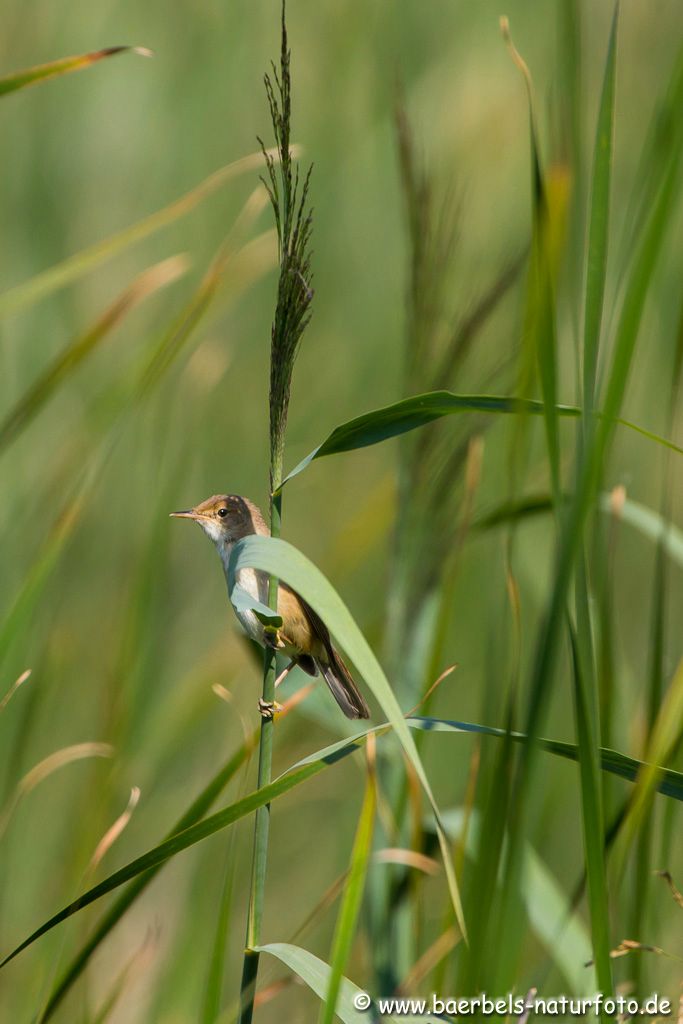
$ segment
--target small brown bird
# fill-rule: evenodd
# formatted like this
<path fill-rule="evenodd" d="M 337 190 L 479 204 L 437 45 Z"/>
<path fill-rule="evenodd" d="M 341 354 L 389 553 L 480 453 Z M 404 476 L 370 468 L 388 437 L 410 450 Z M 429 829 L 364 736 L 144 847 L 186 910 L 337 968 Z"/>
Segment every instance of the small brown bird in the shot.
<path fill-rule="evenodd" d="M 310 675 L 315 676 L 320 672 L 344 714 L 351 719 L 368 718 L 370 712 L 347 667 L 332 642 L 328 629 L 311 607 L 296 592 L 281 582 L 278 588 L 277 612 L 284 622 L 273 640 L 252 610 L 235 610 L 237 616 L 248 635 L 262 646 L 269 644 L 291 659 L 289 664 L 276 681 L 276 687 L 296 664 Z M 254 534 L 269 536 L 270 531 L 259 508 L 246 498 L 236 495 L 215 495 L 190 510 L 171 513 L 172 517 L 188 518 L 197 522 L 216 545 L 227 577 L 230 554 L 234 544 L 245 537 Z M 252 598 L 263 604 L 268 604 L 269 575 L 261 571 L 247 569 L 239 571 L 236 581 Z M 264 716 L 272 717 L 273 707 L 261 700 L 258 707 Z"/>

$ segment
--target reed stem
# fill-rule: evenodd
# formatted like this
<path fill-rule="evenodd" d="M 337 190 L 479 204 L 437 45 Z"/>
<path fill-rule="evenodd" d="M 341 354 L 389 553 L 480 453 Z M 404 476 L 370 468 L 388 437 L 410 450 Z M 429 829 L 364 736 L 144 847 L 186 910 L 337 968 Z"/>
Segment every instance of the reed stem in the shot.
<path fill-rule="evenodd" d="M 279 159 L 278 164 L 262 144 L 266 167 L 265 186 L 271 199 L 278 235 L 280 267 L 277 300 L 271 335 L 269 410 L 270 422 L 270 512 L 271 537 L 279 537 L 281 532 L 283 459 L 293 366 L 303 332 L 309 321 L 312 297 L 309 248 L 311 217 L 307 204 L 310 169 L 300 188 L 298 170 L 293 169 L 290 143 L 291 123 L 291 99 L 290 56 L 287 39 L 285 0 L 282 4 L 280 68 L 264 78 Z M 240 998 L 240 1024 L 248 1024 L 252 1021 L 257 980 L 266 877 L 270 816 L 270 806 L 266 805 L 256 811 L 249 909 Z M 271 781 L 274 723 L 272 717 L 262 720 L 259 751 L 258 788 L 266 787 Z M 265 646 L 262 700 L 272 706 L 275 697 L 276 653 L 273 647 Z M 273 610 L 277 609 L 278 579 L 270 576 L 268 601 Z"/>
<path fill-rule="evenodd" d="M 266 879 L 270 818 L 270 803 L 256 810 L 250 896 L 240 998 L 240 1024 L 248 1024 L 252 1021 L 259 961 L 258 947 L 260 943 Z M 260 738 L 258 772 L 258 787 L 262 788 L 271 782 L 274 718 L 262 718 Z M 272 703 L 275 695 L 276 651 L 267 645 L 264 650 L 264 667 L 262 697 L 264 702 Z M 281 522 L 281 495 L 271 495 L 270 508 L 271 536 L 280 536 Z M 269 607 L 276 609 L 278 580 L 271 576 L 269 583 Z M 282 477 L 282 458 L 273 468 L 272 477 L 279 487 Z"/>

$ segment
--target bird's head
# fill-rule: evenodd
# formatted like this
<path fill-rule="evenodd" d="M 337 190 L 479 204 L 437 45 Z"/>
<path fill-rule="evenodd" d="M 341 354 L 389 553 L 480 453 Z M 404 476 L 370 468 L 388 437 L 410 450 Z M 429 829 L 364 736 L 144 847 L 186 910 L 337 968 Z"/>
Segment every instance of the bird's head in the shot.
<path fill-rule="evenodd" d="M 171 517 L 192 519 L 198 523 L 204 531 L 217 545 L 234 543 L 249 534 L 268 532 L 259 509 L 249 500 L 238 495 L 213 495 L 192 509 L 170 513 Z"/>

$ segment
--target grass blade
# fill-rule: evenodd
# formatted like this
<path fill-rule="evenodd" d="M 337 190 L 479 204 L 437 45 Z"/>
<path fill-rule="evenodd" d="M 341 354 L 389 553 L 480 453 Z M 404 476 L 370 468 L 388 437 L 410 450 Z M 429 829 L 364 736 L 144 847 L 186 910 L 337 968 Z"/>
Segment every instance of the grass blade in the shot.
<path fill-rule="evenodd" d="M 683 660 L 681 660 L 659 711 L 648 742 L 648 756 L 640 773 L 629 806 L 613 848 L 612 865 L 616 879 L 621 878 L 628 852 L 632 847 L 636 834 L 651 806 L 652 798 L 657 788 L 661 770 L 658 765 L 665 765 L 678 745 L 683 734 Z M 658 758 L 656 764 L 651 761 L 652 757 Z"/>
<path fill-rule="evenodd" d="M 331 967 L 326 994 L 320 1017 L 321 1024 L 333 1024 L 344 978 L 344 971 L 350 954 L 359 914 L 371 850 L 376 802 L 376 786 L 370 766 L 364 800 L 359 819 L 351 857 L 350 865 L 334 935 L 331 957 Z"/>
<path fill-rule="evenodd" d="M 332 970 L 329 965 L 303 948 L 287 943 L 273 943 L 259 947 L 259 952 L 274 956 L 305 982 L 311 990 L 317 994 L 321 1000 L 325 998 Z M 341 979 L 337 1014 L 344 1024 L 367 1024 L 367 1015 L 355 1008 L 354 999 L 363 991 L 345 977 Z"/>
<path fill-rule="evenodd" d="M 267 231 L 234 253 L 228 244 L 219 251 L 193 295 L 159 340 L 151 355 L 147 358 L 136 383 L 134 400 L 139 400 L 152 390 L 180 356 L 189 340 L 209 309 L 226 277 L 227 268 L 233 269 L 229 284 L 230 289 L 239 291 L 249 285 L 271 267 L 273 256 L 272 249 L 273 231 Z"/>
<path fill-rule="evenodd" d="M 552 589 L 537 642 L 530 683 L 526 732 L 532 739 L 537 736 L 544 720 L 552 689 L 549 683 L 554 680 L 568 592 L 577 555 L 581 549 L 586 522 L 597 492 L 616 418 L 620 412 L 648 290 L 661 249 L 676 193 L 679 152 L 673 152 L 669 159 L 658 196 L 652 208 L 627 284 L 627 291 L 617 330 L 613 358 L 598 428 L 581 461 L 574 498 L 566 515 L 558 542 Z M 534 743 L 522 752 L 511 824 L 508 901 L 514 900 L 518 887 L 522 839 L 527 823 L 527 798 L 535 761 Z M 502 916 L 508 930 L 500 939 L 503 949 L 509 949 L 513 940 L 512 929 L 516 924 L 512 906 L 506 906 Z"/>
<path fill-rule="evenodd" d="M 594 147 L 590 219 L 586 265 L 586 275 L 583 362 L 583 399 L 586 415 L 590 417 L 595 399 L 599 340 L 603 309 L 607 256 L 613 133 L 614 129 L 614 105 L 616 70 L 616 43 L 618 12 L 618 5 L 615 5 L 604 76 Z"/>
<path fill-rule="evenodd" d="M 683 801 L 683 772 L 643 762 L 617 751 L 606 748 L 599 748 L 601 769 L 634 783 L 638 778 L 640 772 L 651 770 L 655 778 L 655 786 L 658 792 L 679 801 Z M 452 720 L 429 718 L 411 718 L 406 720 L 410 728 L 434 732 L 456 733 L 460 732 L 471 733 L 503 739 L 509 735 L 515 742 L 527 746 L 532 738 L 528 734 L 515 731 L 507 733 L 504 729 Z M 577 746 L 570 743 L 536 737 L 534 741 L 539 750 L 579 763 L 579 755 Z"/>
<path fill-rule="evenodd" d="M 656 544 L 661 544 L 663 551 L 683 569 L 683 531 L 663 518 L 660 513 L 627 497 L 619 507 L 619 518 Z M 552 500 L 549 494 L 532 494 L 516 502 L 505 502 L 473 522 L 473 528 L 477 530 L 489 530 L 505 524 L 512 520 L 521 520 L 552 512 Z M 611 493 L 604 493 L 599 496 L 598 503 L 599 509 L 607 516 L 614 516 L 613 499 Z"/>
<path fill-rule="evenodd" d="M 313 460 L 329 455 L 350 451 L 373 445 L 400 435 L 432 422 L 444 416 L 468 412 L 539 415 L 543 413 L 543 403 L 535 400 L 485 395 L 460 395 L 445 391 L 436 391 L 413 396 L 347 421 L 335 428 L 325 441 L 310 453 L 285 477 L 284 484 L 304 470 Z M 558 408 L 558 415 L 576 417 L 581 414 L 578 408 L 567 406 Z"/>
<path fill-rule="evenodd" d="M 558 881 L 532 846 L 528 843 L 525 850 L 522 886 L 522 897 L 532 928 L 557 965 L 573 992 L 588 996 L 595 991 L 594 976 L 583 966 L 592 956 L 590 938 L 579 913 L 572 913 L 569 899 Z M 484 818 L 476 809 L 471 813 L 466 832 L 465 849 L 467 857 L 479 860 L 487 854 L 483 829 Z M 462 841 L 466 816 L 462 808 L 443 811 L 444 823 L 453 842 Z M 479 897 L 484 895 L 480 888 Z"/>
<path fill-rule="evenodd" d="M 202 1005 L 201 1024 L 214 1024 L 219 1017 L 223 986 L 226 952 L 228 944 L 228 932 L 233 904 L 233 897 L 235 868 L 233 842 L 228 848 L 218 912 L 209 966 L 208 977 Z M 230 840 L 235 840 L 232 834 Z"/>
<path fill-rule="evenodd" d="M 560 498 L 560 463 L 558 419 L 556 409 L 557 384 L 555 306 L 555 288 L 560 248 L 558 243 L 562 237 L 566 211 L 566 188 L 551 191 L 545 178 L 534 108 L 533 85 L 530 70 L 512 42 L 508 19 L 504 17 L 499 20 L 503 36 L 514 62 L 523 75 L 527 96 L 530 131 L 532 181 L 532 217 L 533 225 L 524 332 L 526 356 L 522 358 L 522 379 L 520 383 L 525 391 L 532 366 L 537 365 L 544 402 L 543 410 L 553 492 L 557 503 Z"/>
<path fill-rule="evenodd" d="M 86 469 L 74 490 L 74 495 L 65 506 L 47 535 L 38 557 L 32 565 L 0 628 L 0 666 L 28 623 L 38 600 L 84 512 L 92 490 L 115 447 L 118 435 L 112 431 L 96 458 Z M 229 249 L 219 254 L 196 291 L 179 315 L 162 335 L 151 355 L 147 357 L 136 379 L 129 401 L 133 405 L 144 401 L 181 354 L 214 298 L 228 266 L 231 253 Z M 234 254 L 233 273 L 230 284 L 232 291 L 245 287 L 262 274 L 272 262 L 271 245 L 273 232 L 267 232 Z"/>
<path fill-rule="evenodd" d="M 304 981 L 313 992 L 323 1000 L 328 989 L 331 972 L 330 965 L 305 949 L 288 943 L 273 943 L 259 947 L 259 952 L 274 956 Z M 367 994 L 344 976 L 341 980 L 339 1001 L 337 1005 L 337 1015 L 344 1024 L 367 1024 L 368 1019 L 374 1019 L 366 1010 L 357 1010 L 355 999 Z M 422 1015 L 418 1018 L 401 1014 L 400 1021 L 404 1024 L 438 1024 L 443 1018 L 436 1019 L 432 1014 Z M 398 1024 L 399 1017 L 383 1015 L 382 1019 L 393 1024 Z M 370 1009 L 369 999 L 366 1007 Z"/>
<path fill-rule="evenodd" d="M 620 518 L 629 525 L 657 544 L 661 544 L 663 549 L 673 561 L 683 568 L 683 531 L 663 518 L 661 514 L 652 509 L 633 500 L 627 498 L 620 509 Z M 601 508 L 606 514 L 610 514 L 610 494 L 601 495 L 600 502 Z"/>
<path fill-rule="evenodd" d="M 94 351 L 110 332 L 116 328 L 128 313 L 149 296 L 179 279 L 187 271 L 188 263 L 184 257 L 174 256 L 145 270 L 128 286 L 85 333 L 72 341 L 53 361 L 15 405 L 0 424 L 0 455 L 8 448 L 37 415 L 57 390 Z"/>
<path fill-rule="evenodd" d="M 605 390 L 600 427 L 599 451 L 606 447 L 611 435 L 613 422 L 619 414 L 630 370 L 646 298 L 677 195 L 680 153 L 677 149 L 670 156 L 666 164 L 659 192 L 655 198 L 628 281 L 625 297 L 619 320 L 611 369 Z"/>
<path fill-rule="evenodd" d="M 312 462 L 318 458 L 371 446 L 401 435 L 446 416 L 470 412 L 493 414 L 544 415 L 544 403 L 536 400 L 506 396 L 454 394 L 447 391 L 436 391 L 413 396 L 354 418 L 336 427 L 324 441 L 295 466 L 283 481 L 282 486 L 303 471 Z M 624 419 L 613 417 L 612 421 L 637 432 L 682 455 L 683 448 Z M 583 413 L 578 406 L 558 405 L 555 410 L 558 417 L 578 418 Z"/>
<path fill-rule="evenodd" d="M 584 573 L 577 581 L 577 632 L 570 626 L 575 707 L 581 786 L 583 833 L 593 945 L 593 952 L 599 989 L 606 994 L 613 994 L 613 984 L 610 956 L 609 911 L 603 842 L 604 824 L 600 773 L 598 724 L 596 720 L 596 697 L 592 645 L 590 641 L 590 621 L 588 617 L 588 595 Z"/>
<path fill-rule="evenodd" d="M 144 47 L 121 46 L 115 46 L 79 55 L 67 57 L 0 77 L 0 96 L 13 92 L 55 77 L 86 68 L 104 59 L 121 53 L 128 52 L 147 57 L 151 57 L 153 53 Z"/>
<path fill-rule="evenodd" d="M 538 363 L 543 403 L 543 410 L 553 493 L 558 504 L 561 496 L 560 463 L 560 447 L 557 404 L 557 369 L 555 311 L 555 274 L 551 265 L 551 211 L 546 193 L 535 194 L 534 235 L 532 246 L 527 318 L 530 347 Z"/>
<path fill-rule="evenodd" d="M 157 874 L 159 866 L 138 876 L 120 896 L 100 921 L 88 939 L 71 962 L 55 985 L 38 1023 L 43 1024 L 51 1018 L 65 996 L 81 974 L 95 951 L 138 897 L 142 893 Z M 211 780 L 187 810 L 178 820 L 168 834 L 168 838 L 190 827 L 202 819 L 227 785 L 247 759 L 257 740 L 256 731 L 233 755 Z"/>
<path fill-rule="evenodd" d="M 4 966 L 24 949 L 58 924 L 119 886 L 140 876 L 147 878 L 148 873 L 154 871 L 176 854 L 239 820 L 322 770 L 326 765 L 326 761 L 316 761 L 296 770 L 265 787 L 230 805 L 223 810 L 174 835 L 143 855 L 137 858 L 70 903 L 41 926 L 0 963 L 0 967 Z"/>
<path fill-rule="evenodd" d="M 4 664 L 9 653 L 30 623 L 34 610 L 46 584 L 80 521 L 98 471 L 102 465 L 101 461 L 87 472 L 70 500 L 66 502 L 53 524 L 48 529 L 37 557 L 29 569 L 18 592 L 14 598 L 0 627 L 0 667 Z"/>
<path fill-rule="evenodd" d="M 381 724 L 330 745 L 300 760 L 266 788 L 255 791 L 211 816 L 183 829 L 112 874 L 66 906 L 37 929 L 0 962 L 0 968 L 4 967 L 22 951 L 55 926 L 126 882 L 136 878 L 136 884 L 125 893 L 120 903 L 126 902 L 115 920 L 119 919 L 135 897 L 153 876 L 158 868 L 175 855 L 230 825 L 353 753 L 361 749 L 369 735 L 381 736 L 391 731 L 391 724 Z M 611 772 L 629 781 L 635 781 L 641 772 L 651 770 L 655 789 L 664 795 L 683 801 L 683 773 L 638 761 L 619 752 L 600 748 L 601 770 Z M 517 742 L 528 744 L 528 735 L 475 724 L 432 718 L 402 718 L 403 726 L 428 732 L 458 734 L 476 734 L 500 738 L 508 735 Z M 558 741 L 536 738 L 536 744 L 542 750 L 576 762 L 579 755 L 575 745 Z M 187 821 L 200 804 L 207 806 L 216 798 L 205 791 L 181 821 Z M 211 790 L 217 794 L 225 783 L 216 778 L 211 782 Z M 239 753 L 229 763 L 233 773 L 242 762 L 235 763 Z M 435 829 L 441 828 L 440 821 L 435 821 Z M 96 933 L 104 932 L 101 924 Z M 79 974 L 85 964 L 80 962 Z"/>
<path fill-rule="evenodd" d="M 223 186 L 241 175 L 257 170 L 261 167 L 263 156 L 261 152 L 255 152 L 228 164 L 212 173 L 197 186 L 154 213 L 113 235 L 84 249 L 0 295 L 0 317 L 16 312 L 40 300 L 68 285 L 131 246 L 138 243 L 190 213 L 203 201 Z M 267 150 L 272 159 L 278 159 L 277 150 Z M 298 155 L 299 147 L 292 146 L 292 156 Z"/>
<path fill-rule="evenodd" d="M 39 784 L 59 769 L 76 761 L 95 757 L 102 758 L 109 758 L 114 756 L 114 748 L 109 744 L 90 741 L 65 747 L 53 752 L 31 768 L 28 773 L 23 776 L 0 813 L 0 839 L 2 839 L 9 822 L 19 802 L 33 790 Z"/>
<path fill-rule="evenodd" d="M 239 820 L 361 748 L 370 733 L 382 734 L 391 728 L 385 725 L 366 730 L 346 740 L 339 741 L 299 761 L 273 782 L 251 793 L 208 818 L 202 818 L 205 812 L 240 766 L 253 747 L 255 739 L 240 748 L 197 799 L 179 822 L 184 828 L 173 832 L 163 842 L 118 870 L 55 914 L 0 962 L 1 969 L 22 951 L 55 926 L 126 882 L 135 879 L 135 884 L 131 886 L 107 915 L 58 986 L 40 1020 L 40 1024 L 51 1016 L 58 1003 L 82 969 L 96 947 L 165 862 L 176 854 Z"/>
<path fill-rule="evenodd" d="M 19 688 L 30 678 L 32 670 L 26 668 L 19 676 L 5 694 L 0 701 L 0 714 L 4 711 L 7 706 Z"/>

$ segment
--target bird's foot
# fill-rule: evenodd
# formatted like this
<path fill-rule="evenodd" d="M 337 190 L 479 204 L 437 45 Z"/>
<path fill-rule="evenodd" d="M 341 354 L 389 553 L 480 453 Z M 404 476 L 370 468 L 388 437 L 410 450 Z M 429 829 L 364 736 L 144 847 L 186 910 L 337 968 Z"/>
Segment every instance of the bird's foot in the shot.
<path fill-rule="evenodd" d="M 266 720 L 272 720 L 275 713 L 282 711 L 282 705 L 275 701 L 266 701 L 262 698 L 259 698 L 258 705 L 260 716 Z"/>
<path fill-rule="evenodd" d="M 267 626 L 264 630 L 265 643 L 269 647 L 277 651 L 283 649 L 286 645 L 280 634 L 280 629 L 271 626 Z"/>

